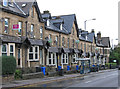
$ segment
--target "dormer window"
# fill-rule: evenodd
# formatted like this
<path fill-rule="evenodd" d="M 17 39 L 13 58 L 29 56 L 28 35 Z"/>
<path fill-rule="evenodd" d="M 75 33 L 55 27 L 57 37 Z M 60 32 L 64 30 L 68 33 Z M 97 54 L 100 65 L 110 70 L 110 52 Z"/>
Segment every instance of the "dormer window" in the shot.
<path fill-rule="evenodd" d="M 8 0 L 3 0 L 3 6 L 8 6 Z"/>
<path fill-rule="evenodd" d="M 50 22 L 48 18 L 47 22 L 47 26 L 50 26 Z"/>
<path fill-rule="evenodd" d="M 22 4 L 22 8 L 26 6 L 28 4 L 24 3 Z"/>
<path fill-rule="evenodd" d="M 60 30 L 62 30 L 62 26 L 63 27 L 61 23 L 60 28 Z"/>

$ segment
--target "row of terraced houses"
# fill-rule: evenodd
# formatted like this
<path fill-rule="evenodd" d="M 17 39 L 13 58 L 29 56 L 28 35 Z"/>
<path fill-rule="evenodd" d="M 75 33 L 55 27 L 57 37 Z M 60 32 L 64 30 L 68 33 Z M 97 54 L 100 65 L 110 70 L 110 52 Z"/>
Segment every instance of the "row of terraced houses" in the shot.
<path fill-rule="evenodd" d="M 75 14 L 65 15 L 55 16 L 51 16 L 51 14 L 49 11 L 45 11 L 41 13 L 37 3 L 35 0 L 30 0 L 27 2 L 28 0 L 0 0 L 0 52 L 0 56 L 6 55 L 8 56 L 10 55 L 15 57 L 16 59 L 18 69 L 19 68 L 30 67 L 34 67 L 47 66 L 53 68 L 58 68 L 58 66 L 62 66 L 63 69 L 67 67 L 68 66 L 73 67 L 77 65 L 81 65 L 81 61 L 76 61 L 79 59 L 86 58 L 90 58 L 90 63 L 91 65 L 95 64 L 104 65 L 109 62 L 109 58 L 110 42 L 109 37 L 101 37 L 101 32 L 98 32 L 96 37 L 95 35 L 95 31 L 93 30 L 90 32 L 80 29 L 78 27 L 76 16 Z"/>

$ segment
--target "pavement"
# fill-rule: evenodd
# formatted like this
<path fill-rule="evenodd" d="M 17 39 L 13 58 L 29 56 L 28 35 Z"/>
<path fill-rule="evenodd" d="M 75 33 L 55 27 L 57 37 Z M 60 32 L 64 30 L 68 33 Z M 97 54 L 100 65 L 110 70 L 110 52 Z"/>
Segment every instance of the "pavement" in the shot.
<path fill-rule="evenodd" d="M 5 87 L 15 87 L 16 89 L 22 87 L 29 87 L 41 84 L 43 84 L 55 82 L 63 81 L 75 78 L 79 78 L 83 79 L 86 75 L 86 79 L 88 74 L 89 76 L 89 77 L 93 75 L 93 74 L 97 74 L 106 72 L 107 71 L 108 72 L 113 70 L 117 70 L 116 69 L 112 69 L 110 70 L 102 70 L 98 72 L 93 72 L 86 74 L 82 74 L 78 73 L 74 74 L 71 74 L 67 75 L 69 74 L 62 76 L 48 77 L 45 76 L 44 78 L 40 78 L 25 80 L 18 80 L 12 81 L 8 83 L 2 85 L 3 89 Z"/>

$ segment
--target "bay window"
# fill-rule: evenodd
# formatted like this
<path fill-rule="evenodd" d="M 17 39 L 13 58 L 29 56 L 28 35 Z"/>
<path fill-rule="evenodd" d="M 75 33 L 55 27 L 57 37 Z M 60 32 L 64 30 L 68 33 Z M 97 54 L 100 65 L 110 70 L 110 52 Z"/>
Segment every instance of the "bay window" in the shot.
<path fill-rule="evenodd" d="M 53 53 L 49 52 L 48 55 L 48 65 L 56 65 L 56 53 Z"/>
<path fill-rule="evenodd" d="M 75 53 L 72 58 L 72 63 L 77 63 L 76 58 L 78 58 L 78 54 Z"/>
<path fill-rule="evenodd" d="M 29 48 L 29 60 L 33 61 L 34 60 L 39 60 L 39 46 L 33 46 Z"/>

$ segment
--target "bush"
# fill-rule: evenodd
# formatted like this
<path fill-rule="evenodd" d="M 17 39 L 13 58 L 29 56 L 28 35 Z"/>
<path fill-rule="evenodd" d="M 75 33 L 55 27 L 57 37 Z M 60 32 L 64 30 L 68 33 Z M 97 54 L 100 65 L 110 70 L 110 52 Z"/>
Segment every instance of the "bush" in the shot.
<path fill-rule="evenodd" d="M 117 65 L 117 63 L 106 63 L 106 67 L 110 68 L 110 65 L 116 67 Z"/>
<path fill-rule="evenodd" d="M 20 70 L 16 70 L 15 73 L 15 77 L 14 75 L 15 79 L 22 79 L 22 71 Z"/>
<path fill-rule="evenodd" d="M 16 67 L 16 59 L 12 56 L 2 56 L 2 58 L 0 58 L 1 61 L 2 59 L 2 75 L 10 75 L 15 73 Z"/>

